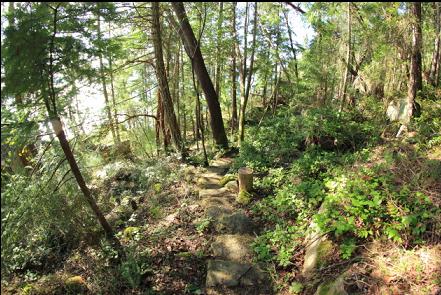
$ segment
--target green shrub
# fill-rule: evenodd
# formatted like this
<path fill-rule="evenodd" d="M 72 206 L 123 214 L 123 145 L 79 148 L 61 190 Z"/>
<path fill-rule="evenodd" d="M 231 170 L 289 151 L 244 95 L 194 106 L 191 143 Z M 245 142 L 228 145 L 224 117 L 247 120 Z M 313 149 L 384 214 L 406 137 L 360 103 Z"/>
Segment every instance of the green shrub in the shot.
<path fill-rule="evenodd" d="M 384 237 L 399 243 L 406 242 L 406 244 L 413 242 L 418 243 L 428 228 L 434 222 L 433 218 L 441 212 L 430 200 L 427 196 L 420 192 L 411 190 L 406 186 L 398 187 L 394 184 L 392 176 L 373 169 L 365 169 L 362 171 L 346 173 L 328 179 L 325 183 L 327 190 L 324 211 L 315 215 L 315 220 L 323 231 L 332 233 L 337 238 L 345 238 L 352 237 L 360 239 L 365 239 L 371 237 Z M 354 242 L 348 243 L 346 239 L 342 246 L 343 257 L 347 258 L 352 253 Z"/>
<path fill-rule="evenodd" d="M 240 152 L 233 165 L 234 170 L 246 165 L 258 172 L 267 172 L 269 168 L 279 167 L 289 165 L 294 159 L 298 158 L 305 149 L 317 147 L 320 152 L 324 150 L 334 152 L 355 151 L 367 145 L 378 142 L 380 137 L 379 128 L 376 122 L 367 120 L 361 113 L 356 111 L 339 113 L 335 110 L 330 108 L 319 108 L 306 110 L 299 116 L 292 116 L 292 112 L 289 108 L 279 109 L 276 116 L 263 120 L 260 126 L 251 126 L 246 129 L 248 135 L 242 144 Z"/>

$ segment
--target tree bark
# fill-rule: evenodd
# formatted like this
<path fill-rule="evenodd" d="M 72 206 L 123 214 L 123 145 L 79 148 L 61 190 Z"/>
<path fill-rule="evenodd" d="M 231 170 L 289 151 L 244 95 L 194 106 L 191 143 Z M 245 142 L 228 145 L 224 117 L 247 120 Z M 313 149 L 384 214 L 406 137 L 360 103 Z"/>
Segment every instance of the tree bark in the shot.
<path fill-rule="evenodd" d="M 441 4 L 438 2 L 433 3 L 435 16 L 434 18 L 435 28 L 435 32 L 436 36 L 435 39 L 434 50 L 432 56 L 431 66 L 429 74 L 429 83 L 434 87 L 438 86 L 439 82 L 440 63 L 441 55 L 441 50 L 440 46 L 441 38 L 441 23 L 440 25 L 441 19 Z"/>
<path fill-rule="evenodd" d="M 256 44 L 257 24 L 257 8 L 258 10 L 257 2 L 255 2 L 254 13 L 254 18 L 253 37 L 252 46 L 251 51 L 252 49 L 251 56 L 250 67 L 247 74 L 246 88 L 244 98 L 243 96 L 243 101 L 240 112 L 239 133 L 239 147 L 244 139 L 244 125 L 246 108 L 248 101 L 251 85 L 251 79 L 253 70 L 254 62 L 254 57 Z M 246 60 L 244 60 L 244 63 L 246 63 Z"/>
<path fill-rule="evenodd" d="M 287 13 L 284 10 L 284 15 L 289 37 L 290 43 L 290 48 L 293 55 L 295 71 L 296 82 L 298 83 L 299 76 L 298 71 L 298 67 L 296 51 L 294 47 L 292 32 L 291 28 L 289 24 L 288 17 Z"/>
<path fill-rule="evenodd" d="M 347 24 L 348 30 L 347 48 L 346 63 L 346 67 L 343 80 L 341 103 L 339 111 L 343 111 L 344 106 L 347 95 L 347 93 L 349 74 L 350 63 L 352 54 L 351 51 L 352 51 L 351 40 L 351 32 L 352 28 L 351 23 L 351 2 L 347 2 L 348 10 L 347 9 L 348 19 Z"/>
<path fill-rule="evenodd" d="M 232 67 L 231 71 L 232 83 L 232 112 L 231 125 L 232 131 L 233 133 L 236 129 L 237 130 L 238 119 L 237 106 L 237 77 L 236 72 L 237 74 L 236 55 L 235 48 L 238 41 L 236 37 L 236 10 L 237 2 L 233 2 L 232 28 L 233 39 L 234 45 L 232 49 Z"/>
<path fill-rule="evenodd" d="M 154 48 L 156 69 L 156 74 L 161 94 L 162 104 L 164 108 L 165 118 L 170 129 L 173 140 L 177 150 L 181 152 L 181 154 L 185 154 L 178 123 L 175 114 L 173 106 L 173 102 L 170 93 L 167 77 L 166 75 L 163 57 L 161 35 L 161 31 L 159 6 L 159 2 L 152 2 L 152 17 L 153 15 L 152 33 Z"/>
<path fill-rule="evenodd" d="M 412 25 L 412 49 L 410 65 L 410 72 L 409 79 L 407 101 L 408 113 L 407 116 L 409 123 L 413 115 L 413 111 L 417 92 L 422 87 L 421 70 L 421 43 L 422 39 L 421 32 L 421 2 L 412 2 L 411 7 L 411 14 L 413 18 Z"/>
<path fill-rule="evenodd" d="M 216 62 L 215 83 L 215 90 L 217 94 L 219 99 L 221 98 L 220 88 L 221 80 L 221 62 L 222 64 L 221 51 L 222 34 L 223 14 L 223 2 L 219 2 L 219 14 L 217 28 L 217 45 L 216 52 L 217 50 L 216 58 Z"/>
<path fill-rule="evenodd" d="M 200 49 L 200 44 L 197 42 L 189 22 L 182 2 L 173 2 L 172 5 L 179 22 L 182 34 L 180 34 L 188 55 L 191 60 L 201 86 L 205 94 L 210 115 L 210 120 L 211 128 L 213 132 L 213 136 L 215 143 L 225 148 L 228 148 L 228 140 L 225 131 L 222 116 L 219 100 L 207 71 Z"/>
<path fill-rule="evenodd" d="M 415 86 L 417 91 L 423 90 L 422 77 L 422 57 L 421 53 L 422 47 L 422 8 L 420 2 L 412 2 L 412 14 L 414 15 L 415 21 L 413 28 L 413 41 L 412 48 L 413 46 L 412 54 L 414 55 L 415 63 Z"/>
<path fill-rule="evenodd" d="M 112 103 L 113 109 L 114 115 L 113 113 L 114 119 L 114 128 L 116 136 L 117 143 L 119 143 L 121 142 L 121 138 L 120 136 L 118 119 L 117 112 L 116 101 L 114 89 L 114 81 L 112 65 L 112 58 L 113 57 L 109 56 L 109 63 L 110 79 L 111 89 Z"/>

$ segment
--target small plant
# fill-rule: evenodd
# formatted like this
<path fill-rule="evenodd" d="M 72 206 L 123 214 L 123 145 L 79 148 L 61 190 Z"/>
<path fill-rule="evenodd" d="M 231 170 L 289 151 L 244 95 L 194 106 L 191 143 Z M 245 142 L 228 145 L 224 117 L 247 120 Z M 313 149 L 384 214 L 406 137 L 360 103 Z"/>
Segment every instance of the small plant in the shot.
<path fill-rule="evenodd" d="M 354 251 L 356 248 L 356 244 L 354 239 L 348 239 L 344 241 L 340 246 L 341 257 L 344 259 L 349 259 L 352 255 Z"/>
<path fill-rule="evenodd" d="M 213 221 L 211 217 L 205 217 L 207 218 L 203 218 L 196 226 L 196 230 L 200 233 L 204 233 L 203 232 L 208 229 L 212 222 Z"/>
<path fill-rule="evenodd" d="M 122 277 L 128 284 L 131 288 L 136 288 L 140 285 L 141 281 L 141 270 L 137 262 L 133 256 L 131 255 L 127 255 L 127 259 L 120 266 L 120 273 Z"/>
<path fill-rule="evenodd" d="M 304 287 L 302 283 L 298 282 L 294 282 L 290 285 L 289 290 L 292 294 L 300 294 L 302 291 Z"/>

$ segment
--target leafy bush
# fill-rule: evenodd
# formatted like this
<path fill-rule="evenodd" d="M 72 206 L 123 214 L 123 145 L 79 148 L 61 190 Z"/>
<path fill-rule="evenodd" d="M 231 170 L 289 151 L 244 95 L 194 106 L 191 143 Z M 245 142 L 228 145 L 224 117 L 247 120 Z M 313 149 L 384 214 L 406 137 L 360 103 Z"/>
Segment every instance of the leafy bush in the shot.
<path fill-rule="evenodd" d="M 53 180 L 48 179 L 49 176 L 39 178 L 35 177 L 31 178 L 18 175 L 12 175 L 9 183 L 4 184 L 2 191 L 2 228 L 1 232 L 2 244 L 2 270 L 6 273 L 17 271 L 23 272 L 29 269 L 34 270 L 42 270 L 54 265 L 60 259 L 75 245 L 83 232 L 83 225 L 93 229 L 96 225 L 90 213 L 86 208 L 81 197 L 78 193 L 76 186 L 69 182 L 54 191 L 54 187 L 58 184 Z"/>
<path fill-rule="evenodd" d="M 343 244 L 343 256 L 348 257 L 352 251 L 354 243 L 349 243 L 347 239 L 354 238 L 365 239 L 369 237 L 385 237 L 399 243 L 419 242 L 424 234 L 433 223 L 433 218 L 441 212 L 430 200 L 427 196 L 420 192 L 410 190 L 408 186 L 397 187 L 394 183 L 393 175 L 381 173 L 378 169 L 365 169 L 358 172 L 345 173 L 326 180 L 325 184 L 327 189 L 323 212 L 315 214 L 315 220 L 323 231 L 332 233 L 337 238 L 342 238 L 346 240 Z"/>
<path fill-rule="evenodd" d="M 361 113 L 356 111 L 339 113 L 335 110 L 330 108 L 319 108 L 306 110 L 299 116 L 292 116 L 290 108 L 279 110 L 276 116 L 263 120 L 260 126 L 252 126 L 247 129 L 248 137 L 242 144 L 240 153 L 233 166 L 235 170 L 242 166 L 251 167 L 257 171 L 266 172 L 269 168 L 289 165 L 294 159 L 299 157 L 306 148 L 318 148 L 320 152 L 326 151 L 335 152 L 354 151 L 379 140 L 378 126 L 373 122 L 366 120 Z"/>

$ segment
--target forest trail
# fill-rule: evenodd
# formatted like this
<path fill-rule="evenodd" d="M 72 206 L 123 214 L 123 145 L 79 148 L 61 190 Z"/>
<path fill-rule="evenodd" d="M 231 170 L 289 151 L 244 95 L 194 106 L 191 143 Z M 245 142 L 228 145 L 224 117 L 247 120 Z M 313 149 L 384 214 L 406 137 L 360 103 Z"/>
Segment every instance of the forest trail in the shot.
<path fill-rule="evenodd" d="M 206 282 L 206 294 L 270 294 L 272 289 L 267 275 L 258 264 L 253 263 L 254 254 L 251 245 L 254 239 L 254 234 L 257 228 L 252 221 L 238 205 L 235 200 L 237 192 L 237 185 L 234 181 L 222 187 L 220 181 L 232 163 L 232 158 L 224 157 L 211 162 L 205 173 L 201 174 L 198 180 L 200 203 L 204 209 L 206 218 L 211 221 L 213 240 L 210 247 L 210 257 L 206 262 L 207 267 Z"/>

